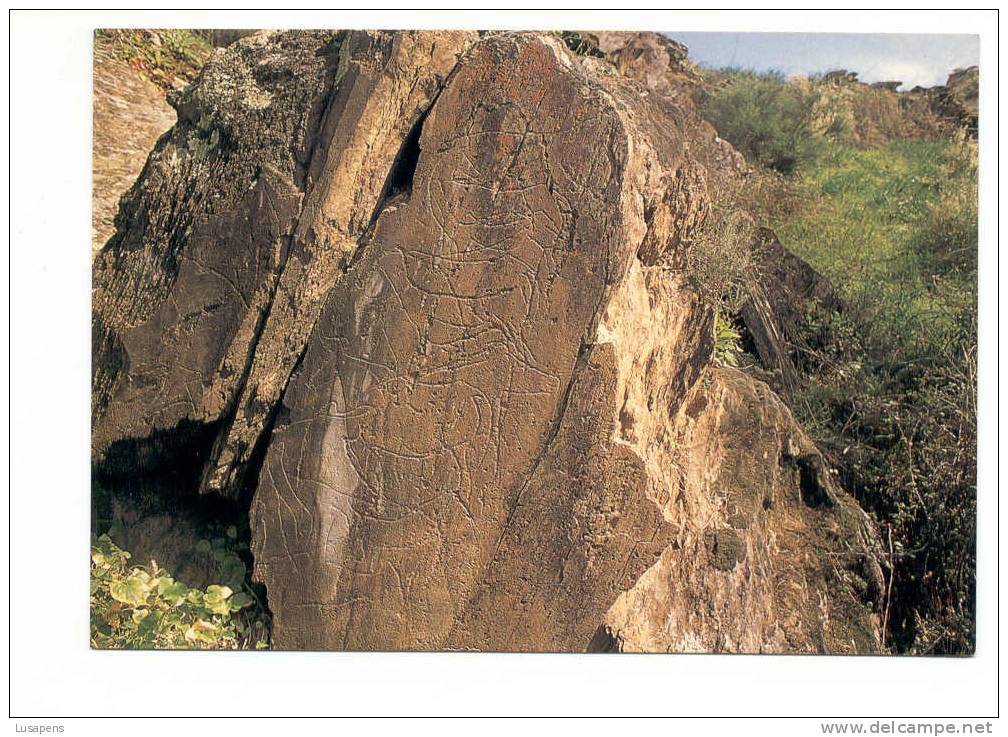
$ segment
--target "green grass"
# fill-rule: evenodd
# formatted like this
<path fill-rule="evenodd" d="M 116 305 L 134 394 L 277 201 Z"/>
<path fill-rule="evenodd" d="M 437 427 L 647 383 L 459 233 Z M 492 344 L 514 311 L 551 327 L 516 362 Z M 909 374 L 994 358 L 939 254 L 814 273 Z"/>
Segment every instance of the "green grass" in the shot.
<path fill-rule="evenodd" d="M 900 140 L 876 148 L 861 148 L 831 140 L 800 166 L 798 186 L 805 190 L 807 204 L 787 220 L 772 224 L 782 241 L 840 287 L 849 301 L 862 310 L 884 314 L 887 321 L 900 323 L 900 332 L 932 333 L 950 327 L 975 296 L 975 262 L 967 258 L 949 260 L 941 246 L 949 237 L 935 237 L 936 219 L 944 223 L 953 215 L 948 203 L 975 181 L 975 172 L 962 163 L 962 143 L 948 140 Z M 952 225 L 961 231 L 975 225 L 975 206 L 972 214 L 961 215 Z"/>
<path fill-rule="evenodd" d="M 961 654 L 972 652 L 974 640 L 976 485 L 976 329 L 977 189 L 975 144 L 965 140 L 900 140 L 867 149 L 829 139 L 802 163 L 793 184 L 799 204 L 772 224 L 784 244 L 832 280 L 850 306 L 841 314 L 812 310 L 802 328 L 796 356 L 810 381 L 793 399 L 795 411 L 840 475 L 842 483 L 879 520 L 895 576 L 885 606 L 886 642 L 895 652 Z"/>

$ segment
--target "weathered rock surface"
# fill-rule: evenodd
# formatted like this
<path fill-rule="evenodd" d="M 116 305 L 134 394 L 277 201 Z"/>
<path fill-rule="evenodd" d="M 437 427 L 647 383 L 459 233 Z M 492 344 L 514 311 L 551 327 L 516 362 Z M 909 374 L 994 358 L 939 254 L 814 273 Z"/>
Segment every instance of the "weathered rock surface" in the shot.
<path fill-rule="evenodd" d="M 971 135 L 976 136 L 978 128 L 979 98 L 979 69 L 976 65 L 963 69 L 957 69 L 950 74 L 945 85 L 928 88 L 915 87 L 909 94 L 923 97 L 928 100 L 934 113 L 951 128 L 964 127 Z"/>
<path fill-rule="evenodd" d="M 343 288 L 335 289 L 284 401 L 286 414 L 276 427 L 253 508 L 257 567 L 273 593 L 283 645 L 364 648 L 584 649 L 611 597 L 634 580 L 661 550 L 664 526 L 657 509 L 646 497 L 639 461 L 624 452 L 607 452 L 614 387 L 612 359 L 590 348 L 607 292 L 623 277 L 645 226 L 635 178 L 643 174 L 621 111 L 553 38 L 497 37 L 480 44 L 456 73 L 424 122 L 411 196 L 379 215 L 373 236 Z M 269 522 L 276 518 L 294 535 L 276 535 Z M 297 504 L 302 488 L 311 491 L 307 504 Z M 578 142 L 599 141 L 587 151 Z"/>
<path fill-rule="evenodd" d="M 218 54 L 207 64 L 196 83 L 172 99 L 180 120 L 154 150 L 139 181 L 123 199 L 115 235 L 95 260 L 93 304 L 93 451 L 102 453 L 111 441 L 148 438 L 154 431 L 170 431 L 184 421 L 202 424 L 217 422 L 233 402 L 251 357 L 259 322 L 271 306 L 279 274 L 287 258 L 328 93 L 335 75 L 340 45 L 330 34 L 293 32 L 249 37 Z"/>
<path fill-rule="evenodd" d="M 114 220 L 120 199 L 137 178 L 158 138 L 170 128 L 175 120 L 174 112 L 165 100 L 163 91 L 151 82 L 142 78 L 124 62 L 107 54 L 96 54 L 93 72 L 93 177 L 92 255 L 98 252 L 115 231 Z"/>
<path fill-rule="evenodd" d="M 863 652 L 877 647 L 878 618 L 868 607 L 878 585 L 870 524 L 832 480 L 817 452 L 772 393 L 742 376 L 705 373 L 712 349 L 713 312 L 683 280 L 661 266 L 688 247 L 710 203 L 708 180 L 731 181 L 737 164 L 686 97 L 647 73 L 574 54 L 556 37 L 525 33 L 256 33 L 219 51 L 196 83 L 178 98 L 179 123 L 161 142 L 121 210 L 117 233 L 96 262 L 93 460 L 103 473 L 130 485 L 184 459 L 175 480 L 189 493 L 251 494 L 252 550 L 274 617 L 274 645 L 281 648 L 543 650 L 582 651 L 590 647 Z"/>
<path fill-rule="evenodd" d="M 230 421 L 223 425 L 200 490 L 234 493 L 295 367 L 330 289 L 339 281 L 385 202 L 408 189 L 408 169 L 413 166 L 415 130 L 474 34 L 462 32 L 412 32 L 396 34 L 358 32 L 342 37 L 339 69 L 319 135 L 322 142 L 308 172 L 307 194 L 292 233 L 292 245 L 259 337 Z"/>
<path fill-rule="evenodd" d="M 796 424 L 788 409 L 765 385 L 734 369 L 712 369 L 678 411 L 668 445 L 677 459 L 663 512 L 681 531 L 656 564 L 607 612 L 604 631 L 594 644 L 599 648 L 649 652 L 874 653 L 880 649 L 877 619 L 884 589 L 881 555 L 873 525 L 856 503 L 839 489 L 820 453 Z"/>
<path fill-rule="evenodd" d="M 740 317 L 753 342 L 756 353 L 764 367 L 775 373 L 783 390 L 788 391 L 794 388 L 798 380 L 798 374 L 791 355 L 799 332 L 798 325 L 810 306 L 814 305 L 832 311 L 841 311 L 845 305 L 829 281 L 802 259 L 783 247 L 773 231 L 760 227 L 756 232 L 753 246 L 756 253 L 756 273 L 749 278 L 746 286 L 748 298 L 741 308 Z"/>
<path fill-rule="evenodd" d="M 409 129 L 438 90 L 438 74 L 447 74 L 462 46 L 466 34 L 341 34 L 301 32 L 264 33 L 241 39 L 210 61 L 198 81 L 175 99 L 181 121 L 152 155 L 141 188 L 124 203 L 117 239 L 100 257 L 95 276 L 94 449 L 101 452 L 112 439 L 145 437 L 189 423 L 207 426 L 222 423 L 208 462 L 204 487 L 235 494 L 243 481 L 241 474 L 289 377 L 330 284 L 339 278 L 358 237 L 368 227 Z M 410 67 L 403 60 L 414 53 Z"/>
<path fill-rule="evenodd" d="M 650 90 L 655 90 L 667 94 L 675 94 L 676 83 L 695 84 L 698 78 L 687 58 L 688 52 L 686 47 L 662 34 L 650 32 L 638 33 L 605 31 L 594 34 L 600 50 L 606 54 L 621 74 L 641 82 Z"/>

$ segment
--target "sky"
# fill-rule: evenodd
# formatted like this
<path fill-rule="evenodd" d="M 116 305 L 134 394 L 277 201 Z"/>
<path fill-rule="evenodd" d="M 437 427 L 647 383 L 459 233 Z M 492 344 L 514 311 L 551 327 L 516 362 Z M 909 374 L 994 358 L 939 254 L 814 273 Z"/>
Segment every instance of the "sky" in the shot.
<path fill-rule="evenodd" d="M 903 81 L 903 89 L 944 84 L 953 69 L 979 64 L 979 37 L 971 35 L 902 34 L 761 33 L 670 32 L 668 36 L 687 45 L 691 61 L 706 67 L 738 67 L 760 71 L 780 71 L 786 75 L 818 73 L 840 69 L 857 72 L 860 80 L 867 83 L 896 80 Z"/>

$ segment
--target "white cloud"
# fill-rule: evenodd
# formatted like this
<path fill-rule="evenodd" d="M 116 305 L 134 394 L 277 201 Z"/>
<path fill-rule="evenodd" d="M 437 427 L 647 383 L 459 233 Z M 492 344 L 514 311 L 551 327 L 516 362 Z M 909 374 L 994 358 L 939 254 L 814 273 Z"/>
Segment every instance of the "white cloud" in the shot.
<path fill-rule="evenodd" d="M 787 74 L 814 74 L 840 69 L 856 72 L 862 81 L 869 82 L 901 80 L 905 88 L 943 84 L 953 69 L 979 63 L 979 37 L 967 35 L 918 34 L 782 33 L 743 33 L 687 32 L 669 34 L 687 44 L 691 58 L 706 66 L 717 67 L 736 66 L 760 71 L 777 70 Z"/>
<path fill-rule="evenodd" d="M 862 81 L 870 83 L 874 82 L 899 80 L 903 82 L 903 88 L 908 89 L 918 85 L 927 87 L 942 84 L 946 81 L 948 74 L 951 70 L 947 64 L 941 64 L 894 60 L 880 60 L 869 63 L 862 62 L 853 66 Z"/>

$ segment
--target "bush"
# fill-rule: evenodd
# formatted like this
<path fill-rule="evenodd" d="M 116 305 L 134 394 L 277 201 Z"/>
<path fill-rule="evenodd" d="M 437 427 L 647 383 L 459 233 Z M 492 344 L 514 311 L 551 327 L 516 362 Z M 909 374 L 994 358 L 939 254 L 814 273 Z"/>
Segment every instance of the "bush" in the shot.
<path fill-rule="evenodd" d="M 806 167 L 802 177 L 809 203 L 777 228 L 782 240 L 840 286 L 849 305 L 844 315 L 812 310 L 800 330 L 796 359 L 810 380 L 793 398 L 796 411 L 841 477 L 842 483 L 880 522 L 894 573 L 884 616 L 886 643 L 899 653 L 969 654 L 974 648 L 976 484 L 976 172 L 968 142 L 900 141 L 864 150 L 834 142 Z"/>
<path fill-rule="evenodd" d="M 235 592 L 228 586 L 212 585 L 203 590 L 191 588 L 169 576 L 153 561 L 146 567 L 129 565 L 130 554 L 117 547 L 106 534 L 92 543 L 90 596 L 91 618 L 91 647 L 105 649 L 213 649 L 264 648 L 268 646 L 262 607 L 251 592 Z"/>
<path fill-rule="evenodd" d="M 806 343 L 798 353 L 812 381 L 793 399 L 799 414 L 832 465 L 840 472 L 842 484 L 880 521 L 891 556 L 894 583 L 885 609 L 887 642 L 898 652 L 957 654 L 972 652 L 975 584 L 976 466 L 976 348 L 975 311 L 965 310 L 954 327 L 922 331 L 919 327 L 882 320 L 872 321 L 812 311 L 801 331 Z"/>
<path fill-rule="evenodd" d="M 712 305 L 729 314 L 738 311 L 745 298 L 745 283 L 754 273 L 757 267 L 753 245 L 756 227 L 752 218 L 739 201 L 739 191 L 714 191 L 710 193 L 712 202 L 710 210 L 699 226 L 682 254 L 682 262 L 672 269 L 683 273 L 693 288 Z"/>
<path fill-rule="evenodd" d="M 715 314 L 713 360 L 720 365 L 735 367 L 739 365 L 739 359 L 743 351 L 741 339 L 741 332 L 737 325 L 719 309 Z"/>
<path fill-rule="evenodd" d="M 817 140 L 808 125 L 815 96 L 799 86 L 790 84 L 778 73 L 759 74 L 752 72 L 729 70 L 721 73 L 720 79 L 715 81 L 714 89 L 701 100 L 702 112 L 723 138 L 727 140 L 746 157 L 749 162 L 782 173 L 790 173 L 817 147 Z"/>

